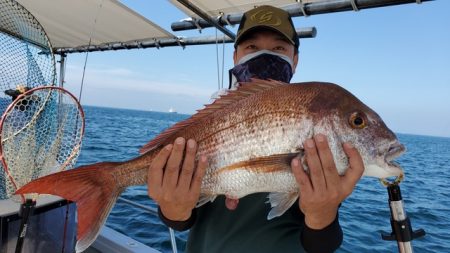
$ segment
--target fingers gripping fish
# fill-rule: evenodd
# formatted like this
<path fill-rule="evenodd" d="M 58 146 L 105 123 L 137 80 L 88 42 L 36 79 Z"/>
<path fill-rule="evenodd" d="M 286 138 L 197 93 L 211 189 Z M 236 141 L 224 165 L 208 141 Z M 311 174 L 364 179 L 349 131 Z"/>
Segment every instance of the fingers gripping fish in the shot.
<path fill-rule="evenodd" d="M 236 91 L 231 91 L 186 120 L 180 122 L 163 132 L 141 149 L 141 156 L 125 162 L 105 162 L 81 167 L 40 178 L 26 185 L 17 191 L 18 194 L 33 193 L 43 193 L 57 195 L 69 200 L 76 202 L 78 213 L 77 252 L 83 251 L 94 241 L 119 195 L 128 186 L 145 184 L 147 180 L 147 170 L 152 160 L 163 147 L 181 136 L 187 139 L 195 139 L 198 144 L 198 157 L 205 154 L 210 162 L 202 183 L 199 206 L 222 194 L 235 198 L 258 192 L 270 192 L 269 198 L 272 208 L 268 216 L 269 219 L 282 215 L 298 198 L 298 186 L 290 167 L 291 159 L 297 156 L 303 157 L 303 142 L 314 134 L 320 133 L 327 136 L 338 172 L 343 175 L 348 167 L 348 160 L 341 146 L 341 142 L 351 142 L 359 151 L 363 159 L 365 167 L 364 175 L 381 178 L 403 175 L 400 167 L 391 161 L 402 153 L 404 148 L 378 115 L 349 92 L 335 84 L 315 82 L 291 84 L 254 79 L 251 83 L 244 83 Z"/>

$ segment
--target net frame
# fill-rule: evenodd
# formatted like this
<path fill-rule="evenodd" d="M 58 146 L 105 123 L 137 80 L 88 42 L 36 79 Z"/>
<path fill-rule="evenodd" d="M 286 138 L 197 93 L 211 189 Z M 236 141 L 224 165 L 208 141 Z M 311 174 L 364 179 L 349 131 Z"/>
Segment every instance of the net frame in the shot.
<path fill-rule="evenodd" d="M 2 114 L 10 102 L 4 92 L 9 89 L 15 89 L 20 85 L 30 88 L 55 85 L 57 80 L 56 63 L 51 43 L 47 34 L 39 22 L 28 10 L 15 0 L 0 0 L 0 54 L 1 58 L 0 65 L 0 111 Z"/>
<path fill-rule="evenodd" d="M 67 169 L 72 168 L 75 164 L 81 149 L 82 140 L 85 130 L 85 118 L 83 109 L 76 97 L 65 89 L 55 86 L 45 86 L 32 89 L 19 96 L 14 102 L 9 105 L 0 122 L 0 156 L 5 174 L 5 193 L 8 198 L 14 194 L 11 189 L 16 190 L 25 184 L 39 177 Z M 62 149 L 67 155 L 61 155 L 63 160 L 51 169 L 41 168 L 39 172 L 44 171 L 27 179 L 26 181 L 18 180 L 12 171 L 18 170 L 17 163 L 13 160 L 19 158 L 21 154 L 15 154 L 11 154 L 10 148 L 5 144 L 12 141 L 25 131 L 48 131 L 48 124 L 41 124 L 41 126 L 28 128 L 32 125 L 37 125 L 43 114 L 48 113 L 53 113 L 44 110 L 58 110 L 57 115 L 50 114 L 58 121 L 49 123 L 58 125 L 53 127 L 45 138 L 39 138 L 42 132 L 37 133 L 40 143 L 38 146 L 28 145 L 32 148 L 37 148 L 46 155 L 38 157 L 35 150 L 31 152 L 35 163 L 30 166 L 36 166 L 36 159 L 39 166 L 50 165 L 46 162 L 51 161 L 58 162 L 61 142 L 65 140 L 72 141 L 69 145 L 69 151 L 67 154 L 67 148 Z M 37 98 L 36 93 L 45 95 L 43 101 L 36 100 L 40 106 L 28 119 L 18 124 L 10 120 L 11 116 L 15 120 L 14 110 L 25 111 L 26 107 L 33 103 L 33 99 Z M 72 103 L 69 106 L 76 108 L 76 117 L 70 119 L 76 121 L 74 125 L 73 122 L 67 122 L 67 117 L 60 121 L 61 117 L 66 115 L 59 113 L 69 104 L 63 102 L 67 99 Z M 73 140 L 65 138 L 66 125 L 75 126 L 75 128 L 68 130 L 76 130 Z M 37 138 L 31 136 L 32 139 L 18 139 L 19 144 L 23 144 L 23 142 L 30 140 L 30 143 Z M 22 202 L 29 198 L 36 199 L 38 195 L 31 195 L 26 197 L 21 195 Z M 13 135 L 8 128 L 12 126 L 15 127 Z M 29 146 L 19 145 L 19 152 L 23 149 Z M 47 151 L 54 148 L 58 148 L 52 153 Z M 32 174 L 36 173 L 36 168 L 33 168 Z M 56 105 L 50 103 L 57 103 L 56 108 L 50 107 Z M 48 140 L 51 145 L 46 145 Z M 24 104 L 23 101 L 30 101 Z M 50 156 L 56 153 L 55 157 Z M 56 135 L 51 135 L 56 131 Z M 56 160 L 47 160 L 52 158 Z M 52 101 L 56 97 L 56 101 Z"/>

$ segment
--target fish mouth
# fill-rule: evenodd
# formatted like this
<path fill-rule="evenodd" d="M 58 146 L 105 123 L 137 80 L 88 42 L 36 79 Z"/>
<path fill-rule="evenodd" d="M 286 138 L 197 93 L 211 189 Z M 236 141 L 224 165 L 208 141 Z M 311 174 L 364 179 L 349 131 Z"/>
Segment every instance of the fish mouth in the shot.
<path fill-rule="evenodd" d="M 395 159 L 403 154 L 406 150 L 405 146 L 404 145 L 397 142 L 395 142 L 389 146 L 388 150 L 384 158 L 384 162 L 385 162 L 388 168 L 388 169 L 391 173 L 391 175 L 384 178 L 392 177 L 390 176 L 395 176 L 398 178 L 402 178 L 404 177 L 404 173 L 402 168 L 397 162 L 393 161 Z"/>
<path fill-rule="evenodd" d="M 403 144 L 397 143 L 393 143 L 389 148 L 385 156 L 385 161 L 388 165 L 398 167 L 400 168 L 399 164 L 393 161 L 396 158 L 402 155 L 406 150 L 405 146 Z"/>
<path fill-rule="evenodd" d="M 365 170 L 363 175 L 368 176 L 384 179 L 393 177 L 402 178 L 404 174 L 403 170 L 399 164 L 393 160 L 400 156 L 404 153 L 406 149 L 403 145 L 396 141 L 386 147 L 388 148 L 380 147 L 378 150 L 378 155 L 374 161 L 365 164 Z"/>

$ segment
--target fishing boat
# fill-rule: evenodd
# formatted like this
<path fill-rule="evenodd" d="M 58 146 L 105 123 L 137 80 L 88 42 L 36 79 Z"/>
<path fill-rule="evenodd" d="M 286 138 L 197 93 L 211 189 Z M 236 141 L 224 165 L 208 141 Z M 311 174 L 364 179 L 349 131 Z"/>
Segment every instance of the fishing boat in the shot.
<path fill-rule="evenodd" d="M 228 27 L 239 23 L 243 13 L 256 5 L 271 4 L 285 9 L 294 17 L 348 11 L 358 11 L 364 9 L 403 4 L 427 2 L 432 0 L 369 0 L 365 1 L 347 0 L 322 0 L 244 1 L 170 0 L 171 4 L 186 14 L 187 18 L 171 24 L 173 32 L 168 31 L 152 21 L 152 17 L 145 17 L 117 0 L 98 0 L 84 1 L 62 0 L 57 1 L 49 0 L 0 0 L 0 2 L 12 4 L 25 9 L 40 23 L 49 39 L 52 53 L 59 57 L 58 62 L 59 78 L 55 83 L 64 88 L 66 69 L 65 59 L 72 54 L 106 51 L 156 49 L 168 47 L 184 47 L 198 45 L 214 44 L 218 42 L 231 43 L 235 38 L 235 33 Z M 42 196 L 38 200 L 22 252 L 73 252 L 76 233 L 75 204 L 56 197 Z M 96 240 L 86 252 L 91 253 L 108 252 L 155 253 L 159 251 L 105 226 Z M 20 203 L 10 199 L 0 200 L 1 233 L 0 253 L 12 252 L 15 246 L 18 228 L 20 224 Z M 224 35 L 216 36 L 183 37 L 172 33 L 185 30 L 201 30 L 212 26 Z M 11 36 L 28 42 L 33 46 L 46 48 L 40 41 L 34 41 L 32 37 L 17 36 L 4 25 L 0 30 L 5 36 Z M 297 29 L 300 38 L 314 38 L 317 32 L 314 27 Z M 149 207 L 121 198 L 121 202 L 141 209 L 157 216 L 157 211 Z M 173 231 L 168 228 L 168 236 L 171 240 L 173 252 L 178 252 Z M 59 245 L 61 250 L 54 251 L 55 245 Z M 169 113 L 177 113 L 172 107 Z M 39 246 L 36 241 L 42 242 Z"/>

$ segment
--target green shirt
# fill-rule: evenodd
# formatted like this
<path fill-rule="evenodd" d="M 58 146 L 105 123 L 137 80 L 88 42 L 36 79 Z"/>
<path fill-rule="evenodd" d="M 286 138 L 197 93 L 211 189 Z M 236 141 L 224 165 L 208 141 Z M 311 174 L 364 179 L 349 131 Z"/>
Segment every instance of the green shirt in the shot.
<path fill-rule="evenodd" d="M 305 252 L 301 244 L 300 237 L 304 221 L 303 215 L 298 211 L 292 209 L 298 210 L 298 205 L 294 204 L 294 206 L 284 214 L 271 220 L 267 220 L 267 215 L 270 210 L 270 204 L 265 203 L 267 200 L 267 193 L 258 193 L 241 198 L 237 208 L 232 211 L 226 208 L 224 195 L 217 197 L 215 201 L 198 208 L 196 222 L 190 231 L 186 249 L 186 253 L 214 253 L 223 252 L 244 253 L 255 252 L 259 253 L 280 252 Z"/>
<path fill-rule="evenodd" d="M 293 252 L 326 253 L 333 252 L 341 245 L 343 237 L 338 218 L 324 229 L 316 230 L 308 228 L 304 223 L 304 214 L 300 211 L 297 203 L 282 215 L 271 220 L 267 220 L 267 215 L 270 210 L 270 204 L 265 203 L 267 199 L 267 193 L 255 193 L 240 199 L 236 210 L 231 211 L 225 207 L 225 196 L 218 196 L 214 202 L 206 204 L 194 210 L 192 216 L 186 221 L 171 221 L 164 217 L 159 209 L 159 216 L 166 225 L 181 231 L 191 228 L 186 248 L 186 253 L 219 253 L 224 252 L 241 253 L 252 253 L 280 252 L 287 253 Z"/>

